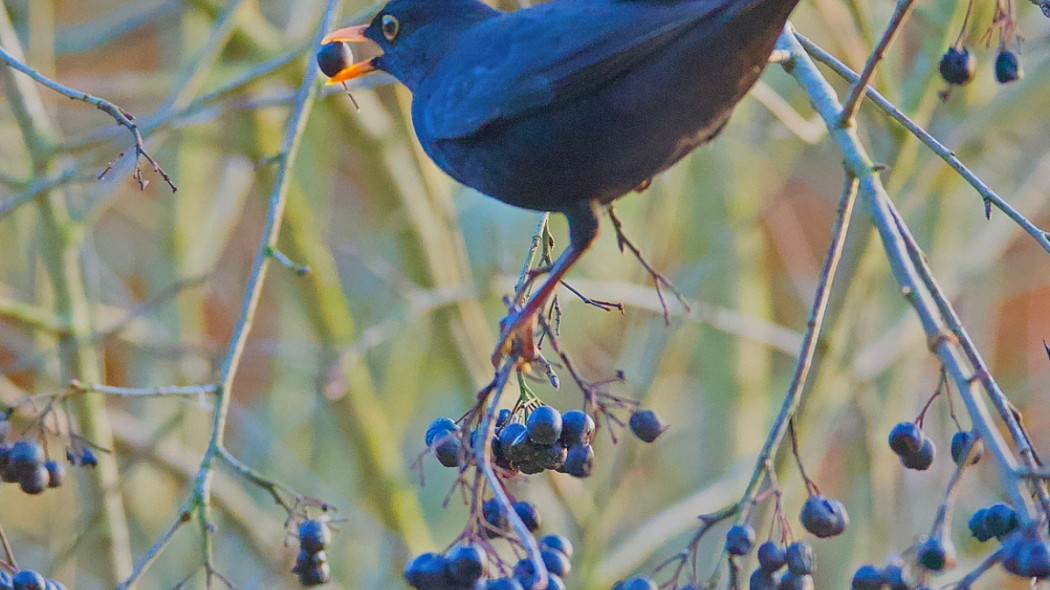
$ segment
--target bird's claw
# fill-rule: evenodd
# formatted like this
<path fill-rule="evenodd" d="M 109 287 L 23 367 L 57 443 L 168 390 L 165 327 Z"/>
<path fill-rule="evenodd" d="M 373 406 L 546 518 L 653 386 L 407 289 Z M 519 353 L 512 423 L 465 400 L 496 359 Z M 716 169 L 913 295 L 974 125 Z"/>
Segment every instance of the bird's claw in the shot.
<path fill-rule="evenodd" d="M 498 367 L 505 355 L 511 355 L 519 365 L 527 364 L 537 357 L 537 353 L 534 341 L 534 334 L 537 321 L 535 313 L 530 313 L 528 309 L 520 310 L 512 311 L 500 321 L 500 336 L 495 350 L 491 359 L 494 367 Z"/>

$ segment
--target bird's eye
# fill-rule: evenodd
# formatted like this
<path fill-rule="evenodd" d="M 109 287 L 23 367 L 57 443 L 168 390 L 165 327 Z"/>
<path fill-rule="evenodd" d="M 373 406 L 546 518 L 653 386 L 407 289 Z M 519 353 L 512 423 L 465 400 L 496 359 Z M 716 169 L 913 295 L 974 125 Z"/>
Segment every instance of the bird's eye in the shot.
<path fill-rule="evenodd" d="M 381 22 L 381 26 L 382 32 L 387 41 L 393 42 L 398 35 L 400 26 L 398 21 L 394 16 L 387 14 L 382 17 Z"/>

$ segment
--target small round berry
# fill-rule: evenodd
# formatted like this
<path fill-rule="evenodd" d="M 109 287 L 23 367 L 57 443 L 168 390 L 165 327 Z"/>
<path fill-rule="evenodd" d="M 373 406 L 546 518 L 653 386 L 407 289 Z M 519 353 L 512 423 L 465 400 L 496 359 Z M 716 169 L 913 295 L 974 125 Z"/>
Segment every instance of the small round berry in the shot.
<path fill-rule="evenodd" d="M 508 424 L 502 428 L 499 434 L 500 445 L 503 453 L 508 460 L 512 463 L 520 461 L 528 448 L 524 444 L 528 439 L 525 425 L 516 422 Z"/>
<path fill-rule="evenodd" d="M 563 444 L 568 447 L 590 443 L 595 428 L 595 424 L 592 418 L 587 414 L 581 410 L 573 409 L 562 414 L 562 420 L 563 424 L 560 439 Z"/>
<path fill-rule="evenodd" d="M 749 525 L 734 525 L 727 533 L 725 548 L 730 555 L 740 556 L 747 555 L 752 549 L 755 539 L 755 530 Z"/>
<path fill-rule="evenodd" d="M 927 470 L 932 464 L 936 453 L 936 449 L 933 441 L 929 437 L 923 436 L 923 440 L 920 449 L 915 454 L 903 455 L 899 458 L 903 466 L 909 469 L 921 471 Z"/>
<path fill-rule="evenodd" d="M 443 434 L 434 441 L 442 440 L 434 449 L 435 456 L 442 466 L 450 468 L 458 466 L 461 458 L 462 448 L 462 444 L 461 440 L 456 433 L 450 431 Z"/>
<path fill-rule="evenodd" d="M 46 469 L 49 475 L 48 482 L 48 487 L 55 488 L 60 487 L 64 481 L 66 473 L 66 469 L 64 465 L 53 460 L 49 460 L 44 463 L 45 470 Z"/>
<path fill-rule="evenodd" d="M 757 555 L 760 568 L 770 573 L 778 571 L 785 565 L 786 557 L 784 548 L 772 541 L 763 542 L 758 548 Z"/>
<path fill-rule="evenodd" d="M 508 530 L 509 524 L 506 512 L 496 498 L 491 498 L 483 502 L 482 508 L 483 518 L 485 522 L 489 525 L 486 529 L 486 535 L 490 538 L 498 536 L 500 531 L 504 531 Z"/>
<path fill-rule="evenodd" d="M 996 79 L 999 83 L 1004 84 L 1019 80 L 1024 77 L 1023 70 L 1020 64 L 1018 56 L 1014 52 L 1004 50 L 998 53 L 995 64 L 995 75 Z"/>
<path fill-rule="evenodd" d="M 1039 536 L 1035 529 L 1028 529 L 1007 539 L 1003 544 L 1001 551 L 1003 568 L 1009 573 L 1026 578 L 1045 578 L 1050 577 L 1050 548 Z"/>
<path fill-rule="evenodd" d="M 569 558 L 559 551 L 550 549 L 541 550 L 541 555 L 545 566 L 549 572 L 563 578 L 569 574 L 572 568 Z"/>
<path fill-rule="evenodd" d="M 45 590 L 46 586 L 46 579 L 40 574 L 31 570 L 23 570 L 14 574 L 12 578 L 12 583 L 14 590 Z"/>
<path fill-rule="evenodd" d="M 958 465 L 963 461 L 963 453 L 967 451 L 971 444 L 975 446 L 970 454 L 970 464 L 976 464 L 981 459 L 983 452 L 983 444 L 972 432 L 966 431 L 959 431 L 954 434 L 951 440 L 950 453 L 953 461 Z"/>
<path fill-rule="evenodd" d="M 331 540 L 331 532 L 326 523 L 315 519 L 303 520 L 299 527 L 298 533 L 301 549 L 309 553 L 316 553 L 325 549 Z"/>
<path fill-rule="evenodd" d="M 849 523 L 849 517 L 843 504 L 835 499 L 829 499 L 820 494 L 809 496 L 803 506 L 800 516 L 800 520 L 805 529 L 821 539 L 841 534 Z"/>
<path fill-rule="evenodd" d="M 749 590 L 777 590 L 778 586 L 778 582 L 773 578 L 774 572 L 765 569 L 760 567 L 753 572 L 749 580 Z"/>
<path fill-rule="evenodd" d="M 985 519 L 988 512 L 988 508 L 981 508 L 972 515 L 968 523 L 968 526 L 971 533 L 979 542 L 984 542 L 995 536 L 987 527 Z"/>
<path fill-rule="evenodd" d="M 22 475 L 19 481 L 20 489 L 25 493 L 33 495 L 39 494 L 46 490 L 48 486 L 50 475 L 47 469 L 42 465 L 38 465 L 32 473 Z"/>
<path fill-rule="evenodd" d="M 545 470 L 556 470 L 563 466 L 567 458 L 567 450 L 559 441 L 549 445 L 544 445 L 534 444 L 534 454 L 533 459 L 536 465 Z"/>
<path fill-rule="evenodd" d="M 331 575 L 330 566 L 327 561 L 319 564 L 313 567 L 304 569 L 297 572 L 300 584 L 304 586 L 317 586 L 326 584 L 330 581 Z"/>
<path fill-rule="evenodd" d="M 561 577 L 553 573 L 548 572 L 548 581 L 547 586 L 542 590 L 566 590 L 565 584 Z"/>
<path fill-rule="evenodd" d="M 1011 507 L 1002 503 L 996 503 L 988 508 L 984 518 L 984 524 L 988 532 L 992 535 L 996 536 L 999 540 L 1003 539 L 1016 529 L 1020 524 L 1019 518 L 1015 510 Z"/>
<path fill-rule="evenodd" d="M 522 585 L 515 578 L 509 577 L 504 577 L 487 581 L 484 587 L 485 590 L 523 590 Z"/>
<path fill-rule="evenodd" d="M 917 560 L 919 564 L 927 570 L 936 571 L 941 571 L 954 565 L 954 549 L 948 540 L 943 541 L 932 536 L 919 546 L 917 553 Z"/>
<path fill-rule="evenodd" d="M 910 586 L 904 578 L 903 564 L 897 559 L 886 566 L 882 571 L 882 577 L 885 585 L 891 590 L 910 590 Z"/>
<path fill-rule="evenodd" d="M 404 572 L 404 576 L 408 584 L 418 590 L 429 590 L 433 588 L 444 588 L 448 580 L 446 560 L 442 555 L 428 552 L 417 556 L 406 565 Z"/>
<path fill-rule="evenodd" d="M 10 452 L 8 459 L 8 465 L 11 470 L 20 477 L 33 474 L 39 466 L 43 465 L 45 458 L 44 452 L 41 446 L 34 441 L 25 440 L 15 442 Z"/>
<path fill-rule="evenodd" d="M 326 76 L 333 77 L 352 63 L 353 59 L 352 52 L 347 43 L 341 42 L 331 42 L 321 46 L 316 57 L 319 68 Z"/>
<path fill-rule="evenodd" d="M 807 574 L 800 575 L 788 570 L 782 577 L 777 590 L 814 590 L 815 584 L 811 575 Z"/>
<path fill-rule="evenodd" d="M 566 558 L 570 559 L 573 557 L 574 549 L 572 544 L 565 536 L 554 534 L 550 534 L 539 540 L 539 547 L 561 552 Z"/>
<path fill-rule="evenodd" d="M 588 477 L 592 474 L 594 465 L 594 453 L 591 444 L 574 445 L 569 448 L 563 466 L 563 470 L 570 475 L 579 478 L 584 478 Z"/>
<path fill-rule="evenodd" d="M 901 422 L 894 426 L 890 433 L 888 438 L 890 446 L 894 453 L 899 456 L 910 455 L 918 452 L 922 444 L 923 434 L 917 425 L 912 422 Z"/>
<path fill-rule="evenodd" d="M 534 442 L 540 445 L 550 445 L 557 442 L 563 429 L 563 422 L 561 413 L 553 407 L 544 405 L 533 410 L 529 415 L 526 421 L 526 426 L 529 438 Z"/>
<path fill-rule="evenodd" d="M 658 590 L 658 586 L 650 577 L 642 575 L 644 576 L 636 576 L 623 581 L 623 590 Z"/>
<path fill-rule="evenodd" d="M 649 443 L 654 441 L 668 428 L 656 413 L 651 410 L 641 410 L 633 413 L 629 420 L 629 427 L 636 437 L 644 442 Z"/>
<path fill-rule="evenodd" d="M 327 555 L 324 551 L 310 552 L 301 549 L 296 558 L 295 565 L 291 571 L 294 573 L 299 573 L 308 569 L 313 569 L 323 563 L 328 563 Z"/>
<path fill-rule="evenodd" d="M 862 566 L 856 570 L 851 582 L 851 590 L 881 590 L 883 586 L 884 582 L 882 571 L 874 565 L 868 564 Z"/>
<path fill-rule="evenodd" d="M 498 413 L 495 427 L 498 429 L 501 428 L 509 422 L 512 416 L 511 410 L 504 408 L 499 411 Z"/>
<path fill-rule="evenodd" d="M 815 568 L 815 559 L 812 547 L 803 542 L 795 542 L 787 546 L 785 553 L 785 557 L 786 563 L 790 571 L 797 576 L 811 574 Z"/>
<path fill-rule="evenodd" d="M 98 460 L 96 456 L 92 450 L 88 447 L 84 447 L 81 452 L 80 464 L 86 467 L 94 467 L 98 465 Z"/>
<path fill-rule="evenodd" d="M 976 69 L 976 61 L 975 56 L 964 47 L 962 48 L 951 47 L 942 57 L 939 63 L 939 71 L 943 79 L 948 83 L 952 85 L 960 85 L 968 83 L 973 79 Z"/>
<path fill-rule="evenodd" d="M 436 439 L 443 437 L 445 433 L 452 432 L 457 432 L 461 429 L 451 419 L 444 417 L 439 417 L 432 421 L 428 427 L 425 434 L 425 441 L 427 446 L 431 446 Z"/>
<path fill-rule="evenodd" d="M 519 501 L 512 504 L 513 509 L 522 521 L 525 526 L 530 532 L 534 532 L 539 529 L 542 523 L 542 518 L 536 506 L 530 502 L 526 501 Z"/>
<path fill-rule="evenodd" d="M 450 578 L 459 584 L 469 588 L 482 577 L 484 569 L 484 556 L 479 548 L 471 545 L 458 545 L 447 552 L 446 559 L 446 565 Z"/>

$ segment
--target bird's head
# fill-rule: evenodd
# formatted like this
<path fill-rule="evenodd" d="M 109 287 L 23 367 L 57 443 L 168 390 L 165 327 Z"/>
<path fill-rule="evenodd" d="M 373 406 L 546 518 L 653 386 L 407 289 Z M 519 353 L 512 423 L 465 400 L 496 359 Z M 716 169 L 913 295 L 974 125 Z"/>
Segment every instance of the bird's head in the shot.
<path fill-rule="evenodd" d="M 394 0 L 382 8 L 367 25 L 353 26 L 331 32 L 321 43 L 373 41 L 384 53 L 375 57 L 349 65 L 331 76 L 329 83 L 343 82 L 376 70 L 386 71 L 413 90 L 452 45 L 459 32 L 500 13 L 477 0 Z"/>

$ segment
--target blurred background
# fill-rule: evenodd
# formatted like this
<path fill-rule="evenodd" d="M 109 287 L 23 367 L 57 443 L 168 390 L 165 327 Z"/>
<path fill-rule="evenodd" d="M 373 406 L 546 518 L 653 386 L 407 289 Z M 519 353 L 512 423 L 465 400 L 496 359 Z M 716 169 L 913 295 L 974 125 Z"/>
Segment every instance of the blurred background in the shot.
<path fill-rule="evenodd" d="M 149 169 L 141 192 L 124 157 L 101 182 L 95 177 L 129 145 L 129 134 L 91 106 L 59 96 L 5 67 L 0 75 L 0 400 L 9 405 L 31 394 L 60 392 L 70 378 L 133 387 L 211 383 L 236 319 L 274 182 L 274 162 L 296 90 L 312 60 L 310 44 L 325 6 L 320 0 L 4 0 L 0 14 L 0 44 L 46 76 L 114 102 L 137 117 L 151 151 L 180 187 L 175 195 Z M 310 274 L 272 267 L 234 389 L 227 442 L 234 454 L 264 474 L 338 507 L 338 531 L 329 551 L 335 589 L 400 588 L 403 563 L 416 552 L 444 549 L 462 530 L 467 511 L 456 495 L 443 507 L 453 476 L 431 459 L 413 468 L 431 418 L 462 415 L 491 374 L 488 362 L 498 322 L 540 215 L 509 207 L 451 182 L 422 154 L 410 126 L 408 91 L 377 76 L 351 88 L 361 111 L 336 87 L 313 105 L 292 177 L 279 247 Z M 619 254 L 610 225 L 568 279 L 588 297 L 625 302 L 627 315 L 596 310 L 562 291 L 562 341 L 585 375 L 597 380 L 623 370 L 627 382 L 613 389 L 664 415 L 672 429 L 652 445 L 600 436 L 595 474 L 586 481 L 542 474 L 511 488 L 540 507 L 546 532 L 564 533 L 578 546 L 569 588 L 606 588 L 628 573 L 646 571 L 683 548 L 700 515 L 737 500 L 786 389 L 821 265 L 843 179 L 840 159 L 792 78 L 772 66 L 717 140 L 616 204 L 627 234 L 693 303 L 690 314 L 671 300 L 671 326 L 665 326 L 651 280 L 634 258 Z M 844 588 L 856 566 L 905 552 L 931 525 L 953 466 L 946 453 L 953 428 L 944 399 L 933 404 L 925 426 L 942 451 L 929 472 L 905 472 L 884 441 L 893 423 L 914 418 L 936 386 L 939 370 L 913 313 L 899 294 L 863 207 L 858 204 L 814 378 L 798 424 L 802 457 L 823 492 L 845 502 L 854 523 L 841 538 L 817 542 L 817 588 Z M 0 518 L 20 562 L 78 589 L 111 588 L 175 518 L 208 441 L 212 413 L 194 400 L 81 397 L 67 406 L 79 432 L 115 449 L 97 473 L 76 469 L 74 483 L 32 498 L 11 485 L 0 486 Z M 1025 415 L 1039 453 L 1050 456 L 1050 363 L 1041 340 L 1050 337 L 1050 256 L 996 210 L 987 221 L 980 197 L 938 158 L 870 107 L 862 108 L 859 126 L 873 157 L 889 167 L 883 177 L 1003 388 Z M 991 75 L 996 46 L 979 41 L 992 22 L 993 2 L 978 0 L 967 39 L 979 63 L 976 81 L 941 101 L 937 61 L 959 32 L 966 3 L 921 2 L 874 80 L 878 90 L 955 151 L 985 182 L 1041 227 L 1050 227 L 1050 23 L 1028 2 L 1017 6 L 1025 80 L 1000 87 Z M 295 543 L 285 532 L 285 514 L 266 493 L 220 469 L 215 485 L 216 565 L 239 588 L 294 588 Z M 805 0 L 793 16 L 795 27 L 858 70 L 895 7 L 891 1 Z M 937 581 L 945 584 L 977 565 L 991 550 L 970 538 L 965 523 L 975 509 L 1006 497 L 987 458 L 965 478 L 951 526 L 961 565 Z M 171 588 L 200 564 L 200 535 L 193 524 L 181 530 L 139 587 Z M 805 494 L 794 464 L 780 456 L 778 467 L 788 514 L 795 517 Z M 537 383 L 537 394 L 562 410 L 581 406 L 581 396 L 564 374 L 561 392 Z M 722 526 L 700 545 L 701 576 L 707 576 L 725 538 Z M 379 5 L 347 0 L 339 24 L 363 22 Z M 39 142 L 26 135 L 18 117 L 39 96 Z M 124 537 L 131 552 L 104 547 L 105 531 Z M 566 242 L 564 219 L 552 216 L 554 239 Z M 765 510 L 755 523 L 764 540 L 771 515 Z M 60 456 L 62 441 L 50 438 L 50 452 Z M 1003 585 L 996 570 L 984 588 Z"/>

